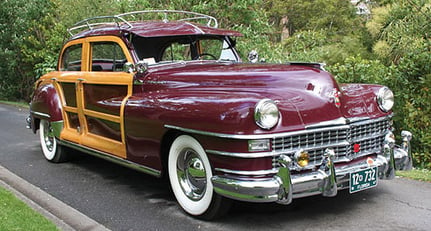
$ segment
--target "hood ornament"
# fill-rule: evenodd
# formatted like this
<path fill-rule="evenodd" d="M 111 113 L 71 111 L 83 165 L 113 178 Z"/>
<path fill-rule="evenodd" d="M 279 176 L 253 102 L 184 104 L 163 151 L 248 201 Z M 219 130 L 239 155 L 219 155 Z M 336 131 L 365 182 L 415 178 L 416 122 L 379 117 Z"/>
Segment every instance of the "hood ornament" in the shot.
<path fill-rule="evenodd" d="M 340 108 L 341 104 L 340 98 L 341 96 L 341 92 L 337 90 L 339 89 L 334 88 L 330 94 L 330 98 L 333 103 L 334 101 L 335 106 L 338 108 Z"/>

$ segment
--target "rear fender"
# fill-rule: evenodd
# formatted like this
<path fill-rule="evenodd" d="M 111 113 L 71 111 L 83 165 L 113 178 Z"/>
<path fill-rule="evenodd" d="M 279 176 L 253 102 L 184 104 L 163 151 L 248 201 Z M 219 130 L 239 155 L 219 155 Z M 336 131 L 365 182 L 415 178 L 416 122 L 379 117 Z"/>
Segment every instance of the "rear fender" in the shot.
<path fill-rule="evenodd" d="M 52 83 L 45 83 L 41 82 L 43 83 L 38 84 L 34 93 L 30 106 L 30 110 L 31 120 L 33 132 L 37 131 L 39 127 L 39 122 L 42 118 L 51 122 L 63 122 L 62 110 L 62 106 L 59 94 L 57 90 Z"/>

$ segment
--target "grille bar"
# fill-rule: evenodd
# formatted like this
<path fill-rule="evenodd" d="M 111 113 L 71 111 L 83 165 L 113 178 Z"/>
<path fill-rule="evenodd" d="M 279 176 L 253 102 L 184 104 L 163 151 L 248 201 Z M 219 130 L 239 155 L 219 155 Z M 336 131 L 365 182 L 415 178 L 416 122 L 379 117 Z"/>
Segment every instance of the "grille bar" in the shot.
<path fill-rule="evenodd" d="M 366 120 L 358 122 L 351 123 L 345 126 L 319 128 L 282 137 L 276 137 L 272 139 L 273 151 L 286 154 L 293 158 L 294 153 L 299 150 L 305 150 L 309 153 L 310 159 L 310 168 L 322 164 L 323 155 L 326 148 L 333 148 L 336 155 L 335 162 L 345 162 L 350 161 L 359 157 L 381 152 L 383 145 L 384 137 L 387 131 L 391 130 L 391 122 L 388 116 L 383 118 Z M 277 168 L 276 157 L 274 157 L 274 162 L 273 166 Z M 355 152 L 355 145 L 360 148 Z"/>

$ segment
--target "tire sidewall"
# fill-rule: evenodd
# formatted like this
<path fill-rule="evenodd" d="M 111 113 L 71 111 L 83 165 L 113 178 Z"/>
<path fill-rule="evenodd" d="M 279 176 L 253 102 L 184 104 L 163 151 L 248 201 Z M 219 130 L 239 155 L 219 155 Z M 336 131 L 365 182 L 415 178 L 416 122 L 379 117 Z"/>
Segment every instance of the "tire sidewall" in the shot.
<path fill-rule="evenodd" d="M 41 120 L 40 123 L 40 127 L 39 131 L 41 148 L 44 156 L 48 161 L 52 161 L 55 159 L 57 152 L 58 146 L 55 137 L 53 139 L 53 147 L 51 151 L 47 148 L 45 138 L 45 132 L 46 126 L 49 126 L 49 122 L 45 120 Z"/>
<path fill-rule="evenodd" d="M 178 202 L 184 211 L 192 215 L 197 216 L 204 214 L 209 208 L 213 199 L 214 194 L 213 187 L 211 182 L 212 172 L 211 166 L 208 158 L 206 155 L 204 150 L 197 140 L 187 135 L 181 135 L 175 139 L 171 146 L 169 153 L 168 162 L 168 170 L 170 183 L 175 196 Z M 193 201 L 185 195 L 181 187 L 178 179 L 177 168 L 177 163 L 180 153 L 186 149 L 190 149 L 194 150 L 201 160 L 204 166 L 206 174 L 206 178 L 207 182 L 204 196 L 197 201 Z"/>

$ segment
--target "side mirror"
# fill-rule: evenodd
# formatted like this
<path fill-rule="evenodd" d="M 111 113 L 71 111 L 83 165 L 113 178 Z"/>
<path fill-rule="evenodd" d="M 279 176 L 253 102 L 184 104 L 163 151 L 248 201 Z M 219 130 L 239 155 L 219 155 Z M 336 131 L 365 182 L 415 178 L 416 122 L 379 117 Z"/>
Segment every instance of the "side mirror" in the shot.
<path fill-rule="evenodd" d="M 148 69 L 148 63 L 144 61 L 139 61 L 135 66 L 136 71 L 141 74 L 147 71 Z"/>
<path fill-rule="evenodd" d="M 248 57 L 248 61 L 252 63 L 257 63 L 259 58 L 258 52 L 255 50 L 253 50 L 249 52 Z"/>
<path fill-rule="evenodd" d="M 123 65 L 123 71 L 127 73 L 131 73 L 135 72 L 135 67 L 133 63 L 127 62 Z"/>
<path fill-rule="evenodd" d="M 123 71 L 129 73 L 137 72 L 139 73 L 143 73 L 147 71 L 148 69 L 148 63 L 144 61 L 140 61 L 135 65 L 132 63 L 128 62 L 123 65 Z"/>

